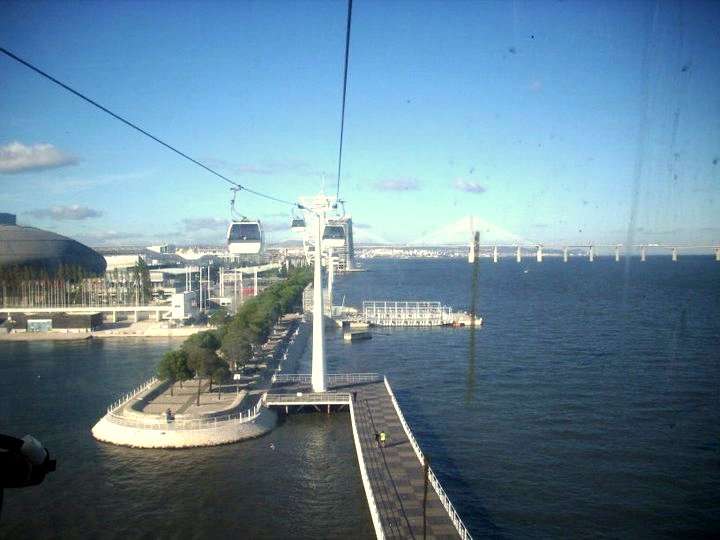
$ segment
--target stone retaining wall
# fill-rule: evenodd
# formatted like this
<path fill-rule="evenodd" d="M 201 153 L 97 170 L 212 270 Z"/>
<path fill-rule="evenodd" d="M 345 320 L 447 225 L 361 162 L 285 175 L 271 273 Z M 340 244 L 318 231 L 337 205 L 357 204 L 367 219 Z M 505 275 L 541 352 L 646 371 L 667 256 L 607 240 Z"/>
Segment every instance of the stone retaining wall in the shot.
<path fill-rule="evenodd" d="M 181 448 L 220 445 L 261 436 L 274 428 L 278 417 L 274 411 L 262 408 L 260 413 L 254 420 L 242 423 L 235 421 L 221 422 L 214 426 L 198 429 L 173 429 L 172 423 L 168 423 L 167 429 L 152 429 L 127 426 L 112 422 L 106 414 L 93 428 L 92 433 L 97 440 L 118 445 L 142 448 Z"/>

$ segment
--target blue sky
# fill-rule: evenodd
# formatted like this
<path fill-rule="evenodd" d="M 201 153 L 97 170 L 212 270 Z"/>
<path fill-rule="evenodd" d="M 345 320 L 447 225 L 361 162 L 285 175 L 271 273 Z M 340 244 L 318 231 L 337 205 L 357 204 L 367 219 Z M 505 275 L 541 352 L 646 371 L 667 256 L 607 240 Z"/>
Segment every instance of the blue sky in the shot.
<path fill-rule="evenodd" d="M 525 239 L 547 242 L 625 242 L 634 205 L 634 240 L 709 244 L 720 239 L 720 9 L 718 2 L 385 2 L 355 0 L 353 16 L 342 193 L 364 237 L 408 242 L 472 214 Z M 114 2 L 4 2 L 0 26 L 1 44 L 181 149 L 252 188 L 290 199 L 319 191 L 325 171 L 327 192 L 334 191 L 339 124 L 346 4 L 342 2 Z M 17 213 L 20 221 L 73 236 L 91 243 L 222 242 L 230 195 L 226 185 L 2 55 L 0 59 L 0 177 L 2 210 Z M 242 213 L 263 218 L 278 240 L 290 218 L 290 208 L 242 194 L 237 200 Z"/>

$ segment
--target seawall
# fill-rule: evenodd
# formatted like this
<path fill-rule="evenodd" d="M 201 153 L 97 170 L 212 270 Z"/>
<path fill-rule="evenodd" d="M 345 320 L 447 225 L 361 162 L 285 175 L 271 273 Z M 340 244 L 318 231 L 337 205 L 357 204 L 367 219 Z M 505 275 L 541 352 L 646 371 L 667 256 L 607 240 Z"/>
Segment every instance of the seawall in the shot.
<path fill-rule="evenodd" d="M 195 429 L 177 429 L 173 422 L 167 423 L 167 428 L 129 425 L 122 424 L 108 413 L 92 428 L 92 434 L 98 440 L 118 445 L 141 448 L 181 448 L 211 446 L 231 443 L 260 436 L 272 430 L 276 426 L 277 417 L 276 413 L 270 409 L 261 408 L 259 413 L 255 419 L 243 422 L 232 420 L 209 423 L 205 426 Z"/>

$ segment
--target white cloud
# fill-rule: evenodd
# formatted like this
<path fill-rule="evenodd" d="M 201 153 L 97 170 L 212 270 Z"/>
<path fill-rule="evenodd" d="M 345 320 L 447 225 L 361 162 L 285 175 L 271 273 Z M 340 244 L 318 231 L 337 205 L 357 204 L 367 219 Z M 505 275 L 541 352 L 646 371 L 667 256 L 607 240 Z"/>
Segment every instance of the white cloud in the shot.
<path fill-rule="evenodd" d="M 74 205 L 68 206 L 53 206 L 49 208 L 32 210 L 27 212 L 28 215 L 40 219 L 49 219 L 61 221 L 64 220 L 83 220 L 91 218 L 96 218 L 101 216 L 103 212 L 84 206 Z"/>
<path fill-rule="evenodd" d="M 0 147 L 0 174 L 13 174 L 36 170 L 51 169 L 76 164 L 78 160 L 74 157 L 66 154 L 50 144 L 42 143 L 27 146 L 17 141 L 13 141 L 5 146 Z"/>
<path fill-rule="evenodd" d="M 374 183 L 375 189 L 382 191 L 416 191 L 420 189 L 418 181 L 414 178 L 401 177 L 397 178 L 393 178 L 381 180 Z"/>
<path fill-rule="evenodd" d="M 226 228 L 228 225 L 228 221 L 218 218 L 207 217 L 203 218 L 186 218 L 182 220 L 182 222 L 187 232 L 193 232 L 199 230 L 220 230 Z"/>
<path fill-rule="evenodd" d="M 111 230 L 81 235 L 80 236 L 87 241 L 99 243 L 116 243 L 122 241 L 124 242 L 143 239 L 147 236 L 143 233 L 135 232 L 126 232 Z"/>
<path fill-rule="evenodd" d="M 457 178 L 454 183 L 454 188 L 457 190 L 470 193 L 483 193 L 487 190 L 483 186 L 478 183 L 473 181 L 469 181 L 461 178 Z"/>

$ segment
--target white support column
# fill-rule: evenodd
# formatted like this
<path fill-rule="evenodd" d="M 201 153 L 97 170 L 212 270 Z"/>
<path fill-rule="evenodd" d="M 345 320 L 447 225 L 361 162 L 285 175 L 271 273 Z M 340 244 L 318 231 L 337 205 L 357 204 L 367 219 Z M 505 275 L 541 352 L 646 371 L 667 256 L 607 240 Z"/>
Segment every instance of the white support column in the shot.
<path fill-rule="evenodd" d="M 237 282 L 237 269 L 234 269 L 233 284 L 233 307 L 234 305 L 236 312 L 238 308 Z"/>
<path fill-rule="evenodd" d="M 563 250 L 563 260 L 566 264 L 568 261 L 569 253 L 569 249 L 568 247 L 564 247 Z"/>
<path fill-rule="evenodd" d="M 240 271 L 240 300 L 242 304 L 244 301 L 244 290 L 243 277 L 243 273 L 244 272 Z"/>
<path fill-rule="evenodd" d="M 588 251 L 589 262 L 593 262 L 594 260 L 594 246 L 590 245 L 592 246 L 589 246 L 589 253 Z"/>
<path fill-rule="evenodd" d="M 521 246 L 517 246 L 516 255 L 516 260 L 519 264 L 522 260 Z"/>
<path fill-rule="evenodd" d="M 673 247 L 672 250 L 672 260 L 673 262 L 677 262 L 678 258 L 678 251 L 676 247 Z"/>
<path fill-rule="evenodd" d="M 333 252 L 332 248 L 328 248 L 328 283 L 327 287 L 328 291 L 328 298 L 330 310 L 330 314 L 332 318 L 333 297 L 334 275 L 334 267 Z"/>
<path fill-rule="evenodd" d="M 493 262 L 496 263 L 498 262 L 498 248 L 499 247 L 495 246 L 493 248 Z"/>
<path fill-rule="evenodd" d="M 720 262 L 720 247 L 716 247 L 715 250 L 715 260 L 719 262 Z"/>
<path fill-rule="evenodd" d="M 536 261 L 539 263 L 541 263 L 543 259 L 542 245 L 538 245 L 537 248 L 536 257 Z"/>
<path fill-rule="evenodd" d="M 313 392 L 324 392 L 326 389 L 326 383 L 324 345 L 324 319 L 322 283 L 322 271 L 321 267 L 322 253 L 322 231 L 324 214 L 324 210 L 318 210 L 318 214 L 315 216 L 316 222 L 316 234 L 314 262 L 313 307 L 313 326 L 312 333 L 313 337 L 312 362 L 312 373 L 311 377 L 312 385 Z"/>
<path fill-rule="evenodd" d="M 224 266 L 220 266 L 220 276 L 219 274 L 220 281 L 220 296 L 223 297 L 225 296 L 224 283 Z"/>
<path fill-rule="evenodd" d="M 258 294 L 258 277 L 257 268 L 254 273 L 254 296 L 257 296 Z"/>
<path fill-rule="evenodd" d="M 641 246 L 641 262 L 646 262 L 646 246 Z"/>
<path fill-rule="evenodd" d="M 621 246 L 617 245 L 615 247 L 615 262 L 619 262 L 620 260 L 620 247 Z"/>
<path fill-rule="evenodd" d="M 199 308 L 201 312 L 203 309 L 203 298 L 202 277 L 202 266 L 199 266 Z"/>

